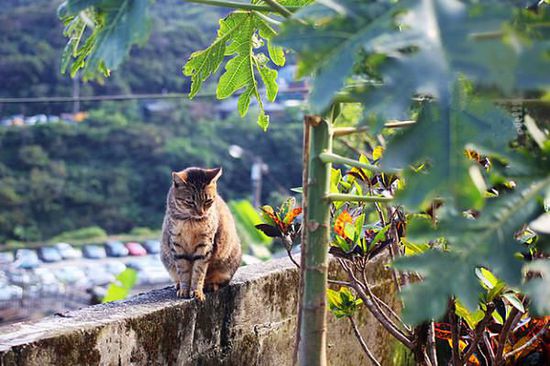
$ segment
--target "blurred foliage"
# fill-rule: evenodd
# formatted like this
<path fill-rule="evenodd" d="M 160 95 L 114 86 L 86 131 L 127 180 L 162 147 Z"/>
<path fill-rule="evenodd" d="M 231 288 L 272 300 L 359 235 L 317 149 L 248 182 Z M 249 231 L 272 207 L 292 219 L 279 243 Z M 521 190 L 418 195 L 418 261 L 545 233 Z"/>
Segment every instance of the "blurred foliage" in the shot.
<path fill-rule="evenodd" d="M 182 65 L 194 50 L 206 46 L 217 25 L 218 19 L 225 10 L 217 8 L 202 6 L 185 7 L 177 0 L 165 0 L 150 5 L 151 29 L 148 43 L 140 47 L 134 47 L 123 69 L 112 73 L 108 83 L 100 78 L 80 85 L 80 94 L 84 96 L 112 94 L 178 92 L 189 90 L 189 81 L 181 75 Z M 34 1 L 4 0 L 0 17 L 0 97 L 22 97 L 67 96 L 72 93 L 72 82 L 68 74 L 61 74 L 62 55 L 66 41 L 63 35 L 63 24 L 57 19 L 56 10 L 61 0 L 38 0 Z M 73 107 L 69 104 L 22 104 L 20 105 L 4 105 L 1 110 L 3 114 L 23 113 L 28 115 L 37 113 L 56 114 L 69 111 Z M 89 103 L 81 103 L 84 110 L 93 106 Z"/>
<path fill-rule="evenodd" d="M 126 269 L 117 275 L 114 283 L 108 284 L 107 291 L 101 303 L 104 303 L 126 299 L 137 282 L 138 274 L 135 270 L 130 268 L 126 268 Z"/>
<path fill-rule="evenodd" d="M 61 242 L 69 242 L 85 240 L 88 241 L 94 241 L 105 240 L 107 237 L 107 233 L 101 228 L 97 226 L 92 226 L 65 232 L 52 238 L 52 241 Z"/>

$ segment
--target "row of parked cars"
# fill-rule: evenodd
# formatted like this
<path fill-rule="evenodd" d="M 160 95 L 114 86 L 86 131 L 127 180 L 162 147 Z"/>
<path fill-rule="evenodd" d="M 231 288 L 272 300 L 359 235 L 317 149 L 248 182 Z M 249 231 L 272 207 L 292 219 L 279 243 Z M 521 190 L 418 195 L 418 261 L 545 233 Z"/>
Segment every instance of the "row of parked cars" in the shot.
<path fill-rule="evenodd" d="M 160 251 L 160 242 L 157 240 L 148 240 L 143 243 L 133 242 L 123 243 L 120 241 L 111 240 L 102 245 L 84 245 L 81 252 L 68 243 L 58 243 L 52 246 L 41 247 L 36 250 L 32 249 L 20 249 L 16 250 L 15 255 L 11 252 L 0 252 L 0 265 L 15 264 L 17 268 L 28 269 L 32 269 L 38 267 L 41 262 L 57 262 L 62 260 L 75 259 L 82 257 L 90 259 L 100 259 L 110 257 L 143 256 L 150 254 L 158 254 Z"/>

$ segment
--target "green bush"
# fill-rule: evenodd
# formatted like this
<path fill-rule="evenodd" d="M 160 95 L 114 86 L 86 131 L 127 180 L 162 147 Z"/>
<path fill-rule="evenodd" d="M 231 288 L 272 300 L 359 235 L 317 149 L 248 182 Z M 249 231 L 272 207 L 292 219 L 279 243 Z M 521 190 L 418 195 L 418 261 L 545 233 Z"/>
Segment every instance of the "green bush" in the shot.
<path fill-rule="evenodd" d="M 96 241 L 103 240 L 107 239 L 107 233 L 101 228 L 97 226 L 92 226 L 62 233 L 52 238 L 52 241 L 58 241 L 56 242 L 67 241 L 73 241 L 92 240 Z"/>

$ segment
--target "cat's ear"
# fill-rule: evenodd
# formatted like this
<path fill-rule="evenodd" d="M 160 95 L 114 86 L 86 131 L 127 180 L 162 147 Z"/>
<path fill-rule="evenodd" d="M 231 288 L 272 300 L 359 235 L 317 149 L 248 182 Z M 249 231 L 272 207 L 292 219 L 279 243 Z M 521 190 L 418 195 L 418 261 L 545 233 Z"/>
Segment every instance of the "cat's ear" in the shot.
<path fill-rule="evenodd" d="M 172 176 L 174 185 L 176 188 L 186 183 L 187 175 L 184 171 L 179 171 L 181 172 L 172 172 Z"/>
<path fill-rule="evenodd" d="M 208 169 L 207 168 L 206 173 L 210 184 L 214 183 L 218 182 L 217 181 L 221 176 L 223 172 L 222 167 L 218 167 L 220 168 Z"/>

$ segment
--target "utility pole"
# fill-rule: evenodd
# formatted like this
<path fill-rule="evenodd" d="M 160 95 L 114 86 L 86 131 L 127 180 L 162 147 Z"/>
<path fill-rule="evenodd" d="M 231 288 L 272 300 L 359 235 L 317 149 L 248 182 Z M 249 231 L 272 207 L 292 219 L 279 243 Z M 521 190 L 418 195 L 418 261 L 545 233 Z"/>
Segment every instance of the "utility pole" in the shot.
<path fill-rule="evenodd" d="M 80 94 L 80 82 L 79 73 L 76 73 L 76 74 L 72 80 L 72 96 L 74 100 L 72 113 L 75 114 L 79 112 L 80 110 L 80 102 L 79 98 Z"/>

